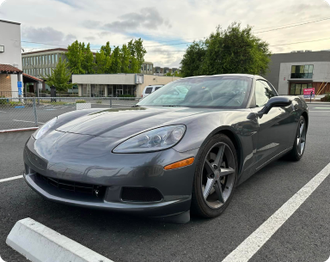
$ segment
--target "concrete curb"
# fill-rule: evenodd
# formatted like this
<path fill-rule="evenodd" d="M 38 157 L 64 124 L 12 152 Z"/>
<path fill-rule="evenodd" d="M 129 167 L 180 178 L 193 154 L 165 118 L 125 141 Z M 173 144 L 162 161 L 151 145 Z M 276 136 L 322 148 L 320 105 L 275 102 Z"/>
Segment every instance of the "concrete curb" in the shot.
<path fill-rule="evenodd" d="M 317 102 L 313 101 L 315 102 L 306 102 L 308 106 L 310 104 L 319 105 L 330 105 L 330 102 Z"/>
<path fill-rule="evenodd" d="M 33 262 L 108 262 L 113 262 L 113 261 L 91 250 L 45 226 L 30 218 L 26 218 L 16 222 L 16 223 L 9 234 L 6 240 L 7 245 L 8 245 Z"/>
<path fill-rule="evenodd" d="M 0 130 L 0 133 L 7 133 L 14 132 L 29 131 L 34 131 L 38 129 L 40 127 L 32 127 L 30 128 L 24 128 L 14 129 Z"/>

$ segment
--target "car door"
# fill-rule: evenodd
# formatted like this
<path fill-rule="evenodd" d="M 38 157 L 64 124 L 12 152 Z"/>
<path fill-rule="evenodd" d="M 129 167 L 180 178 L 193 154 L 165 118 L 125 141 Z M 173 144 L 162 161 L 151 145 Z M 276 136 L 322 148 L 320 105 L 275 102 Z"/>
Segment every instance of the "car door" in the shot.
<path fill-rule="evenodd" d="M 279 107 L 272 107 L 268 114 L 264 114 L 261 118 L 258 117 L 254 120 L 257 121 L 259 126 L 258 130 L 254 138 L 256 170 L 260 169 L 265 164 L 285 150 L 286 146 L 284 137 L 286 136 L 285 132 L 286 128 L 284 120 L 289 116 L 288 112 Z M 256 80 L 254 92 L 255 92 L 255 103 L 251 110 L 255 113 L 259 112 L 264 106 L 270 98 L 277 95 L 276 91 L 271 87 L 267 81 L 260 79 Z"/>

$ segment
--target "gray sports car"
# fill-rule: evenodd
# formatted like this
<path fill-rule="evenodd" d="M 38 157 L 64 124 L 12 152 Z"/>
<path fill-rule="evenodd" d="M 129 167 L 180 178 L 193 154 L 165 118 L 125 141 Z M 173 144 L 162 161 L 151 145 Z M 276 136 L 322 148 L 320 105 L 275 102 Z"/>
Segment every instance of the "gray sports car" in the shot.
<path fill-rule="evenodd" d="M 279 96 L 271 84 L 261 76 L 233 74 L 184 78 L 168 84 L 142 100 L 135 107 L 116 109 L 97 109 L 81 110 L 64 114 L 49 121 L 35 132 L 27 141 L 24 151 L 25 172 L 24 177 L 29 186 L 47 199 L 72 205 L 141 214 L 151 217 L 164 217 L 177 222 L 188 222 L 190 218 L 190 210 L 203 217 L 211 218 L 220 215 L 228 205 L 232 197 L 236 186 L 266 165 L 284 155 L 295 161 L 300 160 L 305 150 L 308 121 L 308 108 L 303 98 L 295 96 Z"/>

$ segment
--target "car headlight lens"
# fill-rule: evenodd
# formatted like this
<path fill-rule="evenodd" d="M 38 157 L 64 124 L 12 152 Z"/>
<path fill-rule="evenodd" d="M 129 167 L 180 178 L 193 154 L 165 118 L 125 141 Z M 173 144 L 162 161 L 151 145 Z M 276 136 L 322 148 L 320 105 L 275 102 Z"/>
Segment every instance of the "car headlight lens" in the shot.
<path fill-rule="evenodd" d="M 43 136 L 48 130 L 54 126 L 57 120 L 57 117 L 54 118 L 47 122 L 34 133 L 33 135 L 36 140 Z"/>
<path fill-rule="evenodd" d="M 169 126 L 159 128 L 142 133 L 125 141 L 117 146 L 113 151 L 115 153 L 132 153 L 149 152 L 161 150 L 169 148 L 173 146 L 179 142 L 182 138 L 185 132 L 186 128 L 184 125 L 175 125 Z"/>

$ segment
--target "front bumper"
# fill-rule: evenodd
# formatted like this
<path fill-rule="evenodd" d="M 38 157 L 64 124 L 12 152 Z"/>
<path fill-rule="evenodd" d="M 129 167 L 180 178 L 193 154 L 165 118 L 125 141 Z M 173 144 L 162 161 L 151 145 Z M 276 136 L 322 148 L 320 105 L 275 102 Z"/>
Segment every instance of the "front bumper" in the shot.
<path fill-rule="evenodd" d="M 45 143 L 37 141 L 32 137 L 27 141 L 24 151 L 25 172 L 24 177 L 28 185 L 38 193 L 49 200 L 77 206 L 127 212 L 155 217 L 168 216 L 181 213 L 190 209 L 195 164 L 179 169 L 165 171 L 162 166 L 196 155 L 198 150 L 180 153 L 172 149 L 157 152 L 142 154 L 114 154 L 110 151 L 104 152 L 100 146 L 97 151 L 90 150 L 86 153 L 86 149 L 104 142 L 101 138 L 83 139 L 87 136 L 70 134 L 65 138 L 69 141 L 76 141 L 78 137 L 82 138 L 78 145 L 63 144 L 63 148 L 58 146 L 52 150 L 48 149 Z M 153 188 L 159 191 L 162 197 L 160 201 L 131 201 L 123 200 L 122 196 L 123 188 L 142 188 Z M 104 188 L 104 193 L 100 196 L 65 190 L 55 186 L 40 177 L 63 181 L 99 186 Z"/>

